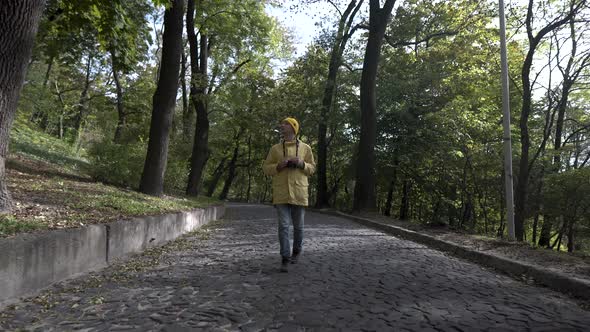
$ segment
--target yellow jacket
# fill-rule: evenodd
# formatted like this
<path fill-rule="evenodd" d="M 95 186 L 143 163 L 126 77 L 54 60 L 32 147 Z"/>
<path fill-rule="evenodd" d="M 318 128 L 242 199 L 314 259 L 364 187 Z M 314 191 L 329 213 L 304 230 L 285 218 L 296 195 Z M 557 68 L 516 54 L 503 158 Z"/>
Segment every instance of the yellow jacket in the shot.
<path fill-rule="evenodd" d="M 272 176 L 273 204 L 290 204 L 304 206 L 308 206 L 308 177 L 312 175 L 315 171 L 316 166 L 313 154 L 310 146 L 300 141 L 299 140 L 298 149 L 295 141 L 290 141 L 273 145 L 270 150 L 263 164 L 263 172 L 267 175 Z M 297 156 L 303 160 L 305 165 L 303 169 L 297 168 L 285 168 L 277 172 L 277 165 L 285 159 L 290 159 Z"/>

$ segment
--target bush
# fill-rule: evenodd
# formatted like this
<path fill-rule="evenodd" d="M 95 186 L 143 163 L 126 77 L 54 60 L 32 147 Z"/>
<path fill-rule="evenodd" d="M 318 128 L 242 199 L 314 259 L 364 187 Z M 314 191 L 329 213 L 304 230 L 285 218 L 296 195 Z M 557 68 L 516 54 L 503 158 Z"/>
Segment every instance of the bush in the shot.
<path fill-rule="evenodd" d="M 173 140 L 170 145 L 168 159 L 164 182 L 164 190 L 169 193 L 181 194 L 185 192 L 188 180 L 191 151 L 192 145 L 178 140 Z"/>
<path fill-rule="evenodd" d="M 116 144 L 106 139 L 105 141 L 94 143 L 88 151 L 90 162 L 91 160 L 90 174 L 95 180 L 124 187 L 138 188 L 143 168 L 147 146 L 142 142 L 137 142 L 125 144 Z"/>
<path fill-rule="evenodd" d="M 566 237 L 570 230 L 574 238 L 568 240 L 568 250 L 572 251 L 577 247 L 583 246 L 588 239 L 588 229 L 590 226 L 590 168 L 582 168 L 551 175 L 546 178 L 543 190 L 543 209 L 545 216 L 560 221 L 561 225 L 556 227 L 560 230 L 559 240 L 564 233 Z"/>

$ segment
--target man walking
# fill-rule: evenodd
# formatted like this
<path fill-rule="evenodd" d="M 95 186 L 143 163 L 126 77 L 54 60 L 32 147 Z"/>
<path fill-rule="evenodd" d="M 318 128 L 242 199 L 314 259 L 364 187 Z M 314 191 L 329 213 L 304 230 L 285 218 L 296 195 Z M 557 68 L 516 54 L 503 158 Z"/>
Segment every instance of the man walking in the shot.
<path fill-rule="evenodd" d="M 287 272 L 289 262 L 293 264 L 297 263 L 298 258 L 302 251 L 304 219 L 305 208 L 308 204 L 308 179 L 315 171 L 315 162 L 310 146 L 300 141 L 297 137 L 299 130 L 299 123 L 293 117 L 287 117 L 281 122 L 280 127 L 283 138 L 281 142 L 272 146 L 263 165 L 263 170 L 266 175 L 272 176 L 273 203 L 277 210 L 278 216 L 278 229 L 281 257 L 281 272 Z M 289 238 L 289 228 L 292 223 L 294 230 L 292 253 Z"/>

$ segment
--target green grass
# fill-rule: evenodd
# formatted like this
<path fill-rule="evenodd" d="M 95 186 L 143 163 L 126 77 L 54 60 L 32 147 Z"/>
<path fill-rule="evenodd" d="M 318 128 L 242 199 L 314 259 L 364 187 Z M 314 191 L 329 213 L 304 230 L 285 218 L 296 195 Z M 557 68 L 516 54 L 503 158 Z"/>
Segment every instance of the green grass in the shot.
<path fill-rule="evenodd" d="M 22 233 L 40 230 L 68 228 L 114 221 L 125 217 L 153 215 L 191 210 L 197 208 L 204 208 L 220 202 L 208 197 L 189 197 L 182 195 L 168 195 L 161 197 L 154 197 L 124 188 L 92 181 L 89 172 L 92 166 L 83 158 L 75 155 L 71 145 L 64 141 L 46 134 L 35 127 L 25 117 L 20 116 L 15 121 L 11 134 L 11 156 L 8 161 L 7 166 L 15 171 L 8 179 L 8 184 L 18 207 L 14 209 L 12 214 L 0 215 L 0 238 Z"/>
<path fill-rule="evenodd" d="M 219 201 L 208 197 L 186 197 L 168 196 L 164 199 L 126 190 L 119 190 L 115 187 L 97 184 L 96 188 L 98 192 L 92 195 L 76 192 L 72 192 L 73 196 L 78 198 L 76 203 L 71 206 L 82 210 L 105 209 L 114 210 L 122 214 L 139 215 L 161 213 L 206 207 Z"/>
<path fill-rule="evenodd" d="M 11 140 L 10 145 L 10 149 L 11 153 L 17 154 L 31 159 L 44 161 L 76 174 L 83 173 L 88 169 L 88 162 L 82 157 L 76 156 L 71 145 L 65 141 L 40 131 L 23 116 L 19 115 L 15 120 L 10 135 Z"/>
<path fill-rule="evenodd" d="M 20 233 L 29 232 L 40 229 L 45 227 L 41 224 L 37 223 L 33 221 L 25 220 L 20 220 L 10 215 L 0 215 L 0 237 L 8 236 Z"/>

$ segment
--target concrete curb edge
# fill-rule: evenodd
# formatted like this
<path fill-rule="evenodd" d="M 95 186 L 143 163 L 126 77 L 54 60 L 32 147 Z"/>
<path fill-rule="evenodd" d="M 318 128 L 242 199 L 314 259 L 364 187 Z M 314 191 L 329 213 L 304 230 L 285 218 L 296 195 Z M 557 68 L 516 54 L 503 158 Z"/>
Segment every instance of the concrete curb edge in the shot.
<path fill-rule="evenodd" d="M 116 221 L 106 224 L 92 224 L 81 228 L 57 230 L 36 234 L 25 234 L 7 239 L 0 239 L 0 280 L 0 310 L 24 297 L 32 296 L 55 283 L 107 267 L 111 263 L 124 260 L 133 254 L 141 252 L 150 247 L 159 246 L 223 217 L 225 213 L 225 205 L 214 205 L 209 207 L 182 212 L 164 214 L 155 216 L 138 217 Z"/>

